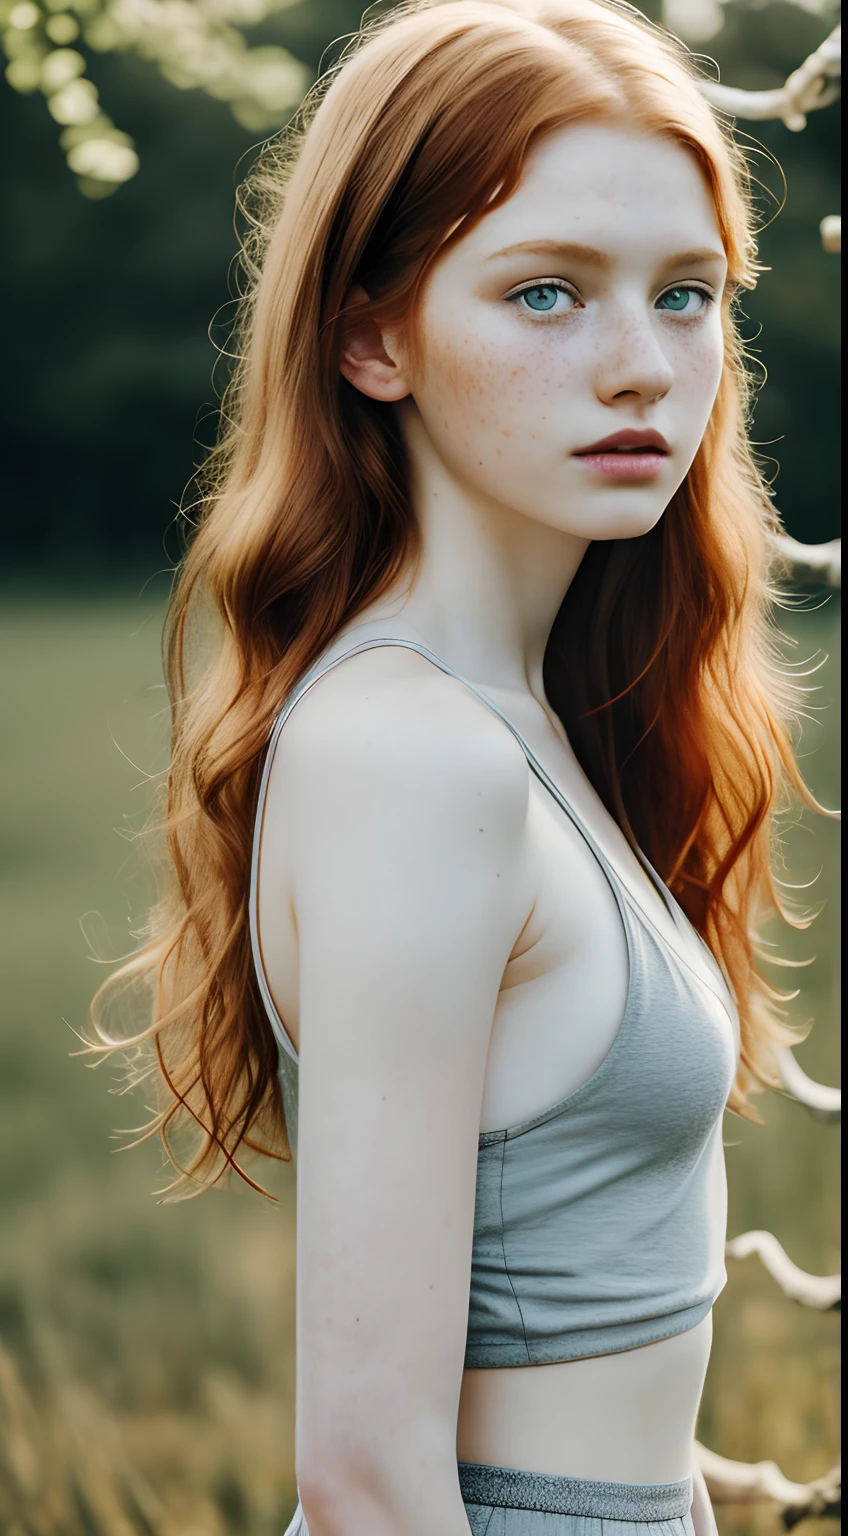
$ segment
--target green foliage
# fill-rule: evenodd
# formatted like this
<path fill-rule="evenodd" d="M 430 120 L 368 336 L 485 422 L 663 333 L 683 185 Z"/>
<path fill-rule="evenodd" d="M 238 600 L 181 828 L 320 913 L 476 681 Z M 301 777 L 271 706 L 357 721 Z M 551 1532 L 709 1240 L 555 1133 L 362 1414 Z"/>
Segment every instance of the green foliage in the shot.
<path fill-rule="evenodd" d="M 200 89 L 213 98 L 228 103 L 237 122 L 250 131 L 268 131 L 279 127 L 303 96 L 309 82 L 309 71 L 279 44 L 249 47 L 240 26 L 261 24 L 271 13 L 285 9 L 293 0 L 42 0 L 0 0 L 7 81 L 19 93 L 42 91 L 51 117 L 63 128 L 59 141 L 83 194 L 97 198 L 108 195 L 137 173 L 139 162 L 131 136 L 117 128 L 100 104 L 98 87 L 87 73 L 87 54 L 130 53 L 150 63 L 167 82 L 179 89 Z"/>

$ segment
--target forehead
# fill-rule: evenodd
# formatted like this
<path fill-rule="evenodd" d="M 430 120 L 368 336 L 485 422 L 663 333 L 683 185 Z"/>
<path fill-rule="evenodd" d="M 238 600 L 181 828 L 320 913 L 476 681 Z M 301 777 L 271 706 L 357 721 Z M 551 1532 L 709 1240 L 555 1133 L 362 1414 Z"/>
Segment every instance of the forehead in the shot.
<path fill-rule="evenodd" d="M 611 253 L 662 253 L 663 248 L 680 251 L 704 244 L 722 248 L 711 194 L 695 156 L 673 138 L 613 124 L 585 123 L 553 130 L 540 139 L 529 152 L 518 188 L 507 201 L 482 219 L 454 249 L 470 259 L 482 259 L 515 241 L 539 240 L 584 243 Z"/>

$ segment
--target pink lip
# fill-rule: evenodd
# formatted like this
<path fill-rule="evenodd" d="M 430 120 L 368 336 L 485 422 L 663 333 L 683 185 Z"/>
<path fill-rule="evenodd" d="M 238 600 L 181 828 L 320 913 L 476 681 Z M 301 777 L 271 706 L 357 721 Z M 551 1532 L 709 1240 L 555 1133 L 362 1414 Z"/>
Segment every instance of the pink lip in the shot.
<path fill-rule="evenodd" d="M 594 471 L 609 477 L 631 480 L 647 480 L 657 475 L 662 468 L 664 457 L 670 453 L 669 444 L 660 433 L 652 429 L 623 429 L 573 454 Z"/>
<path fill-rule="evenodd" d="M 648 451 L 629 453 L 619 451 L 596 454 L 581 454 L 577 456 L 580 462 L 597 472 L 609 477 L 631 480 L 647 480 L 657 475 L 663 467 L 666 456 L 656 451 Z"/>
<path fill-rule="evenodd" d="M 654 449 L 663 454 L 670 453 L 670 447 L 666 439 L 655 429 L 623 429 L 574 452 L 576 456 L 581 456 L 601 454 L 606 451 L 625 450 L 641 450 Z"/>

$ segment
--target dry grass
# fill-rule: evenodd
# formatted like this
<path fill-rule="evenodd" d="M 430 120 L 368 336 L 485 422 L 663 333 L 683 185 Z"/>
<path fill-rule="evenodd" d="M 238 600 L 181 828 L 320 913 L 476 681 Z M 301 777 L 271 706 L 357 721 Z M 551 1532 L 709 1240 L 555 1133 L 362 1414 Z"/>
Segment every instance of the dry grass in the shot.
<path fill-rule="evenodd" d="M 0 1532 L 28 1536 L 279 1536 L 294 1506 L 292 1349 L 294 1265 L 291 1212 L 254 1211 L 245 1200 L 211 1197 L 206 1211 L 192 1212 L 190 1236 L 173 1223 L 163 1232 L 162 1210 L 132 1209 L 123 1186 L 93 1202 L 81 1188 L 67 1188 L 62 1205 L 30 1240 L 17 1265 L 5 1263 L 0 1299 L 0 1423 Z"/>

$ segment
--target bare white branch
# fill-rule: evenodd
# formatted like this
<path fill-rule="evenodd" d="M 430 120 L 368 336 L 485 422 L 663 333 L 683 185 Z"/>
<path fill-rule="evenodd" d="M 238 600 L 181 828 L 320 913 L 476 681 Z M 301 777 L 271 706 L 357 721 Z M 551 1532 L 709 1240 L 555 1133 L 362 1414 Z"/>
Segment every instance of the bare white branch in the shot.
<path fill-rule="evenodd" d="M 774 546 L 779 556 L 797 570 L 809 571 L 831 588 L 841 587 L 841 539 L 837 538 L 825 543 L 815 545 L 802 543 L 785 534 L 777 534 L 774 539 Z"/>
<path fill-rule="evenodd" d="M 789 1047 L 778 1044 L 776 1051 L 783 1085 L 789 1095 L 807 1108 L 812 1118 L 822 1121 L 836 1123 L 841 1123 L 841 1089 L 818 1083 L 809 1077 L 800 1066 Z"/>
<path fill-rule="evenodd" d="M 702 82 L 702 91 L 716 108 L 730 115 L 749 120 L 782 119 L 787 128 L 796 132 L 806 127 L 807 113 L 829 105 L 838 98 L 841 72 L 841 29 L 838 25 L 817 49 L 788 78 L 783 87 L 764 91 L 750 91 L 709 81 Z"/>
<path fill-rule="evenodd" d="M 817 1310 L 826 1311 L 838 1309 L 841 1301 L 841 1275 L 816 1276 L 803 1271 L 790 1259 L 773 1233 L 763 1230 L 752 1230 L 738 1236 L 726 1243 L 725 1253 L 728 1258 L 743 1259 L 756 1253 L 765 1268 L 776 1281 L 786 1296 L 802 1305 Z"/>
<path fill-rule="evenodd" d="M 820 221 L 819 229 L 824 250 L 829 253 L 841 254 L 841 215 L 828 215 Z"/>
<path fill-rule="evenodd" d="M 770 1502 L 780 1508 L 787 1530 L 809 1516 L 823 1517 L 839 1513 L 841 1498 L 841 1467 L 837 1466 L 824 1476 L 806 1484 L 795 1483 L 785 1477 L 775 1462 L 769 1461 L 749 1464 L 726 1459 L 697 1442 L 695 1448 L 698 1464 L 703 1474 L 711 1500 L 716 1504 Z"/>

